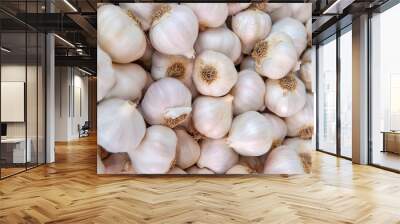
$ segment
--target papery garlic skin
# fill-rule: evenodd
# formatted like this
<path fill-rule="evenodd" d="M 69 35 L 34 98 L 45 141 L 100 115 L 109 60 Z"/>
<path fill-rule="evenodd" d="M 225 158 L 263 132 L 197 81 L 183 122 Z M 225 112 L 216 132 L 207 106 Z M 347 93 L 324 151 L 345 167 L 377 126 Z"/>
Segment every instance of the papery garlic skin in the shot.
<path fill-rule="evenodd" d="M 143 65 L 145 69 L 150 71 L 151 69 L 152 62 L 152 58 L 154 51 L 154 50 L 151 45 L 150 40 L 149 41 L 146 37 L 146 46 L 145 51 L 143 55 L 139 60 Z"/>
<path fill-rule="evenodd" d="M 173 130 L 167 127 L 159 125 L 154 125 L 147 128 L 145 137 L 138 147 L 135 149 L 128 151 L 134 170 L 139 174 L 162 174 L 167 173 L 170 169 L 174 161 L 176 153 L 177 137 Z"/>
<path fill-rule="evenodd" d="M 192 136 L 190 136 L 185 130 L 181 130 L 179 129 L 175 131 L 178 139 L 176 159 L 176 165 L 183 169 L 185 169 L 195 164 L 198 160 L 200 156 L 200 147 L 197 141 L 194 140 Z"/>
<path fill-rule="evenodd" d="M 228 133 L 231 126 L 232 120 L 232 104 L 233 98 L 231 95 L 227 95 L 223 97 L 218 97 L 200 96 L 195 99 L 193 103 L 193 107 L 192 118 L 194 126 L 198 132 L 205 136 L 210 138 L 217 139 L 224 137 Z"/>
<path fill-rule="evenodd" d="M 152 17 L 155 12 L 157 8 L 161 6 L 161 3 L 119 3 L 119 6 L 123 9 L 127 10 L 129 15 L 129 13 L 137 19 L 140 24 L 141 28 L 145 31 L 147 31 L 151 26 L 152 21 Z"/>
<path fill-rule="evenodd" d="M 201 54 L 204 50 L 211 50 L 219 52 L 224 54 L 230 58 L 234 63 L 240 58 L 241 54 L 241 43 L 239 37 L 232 31 L 225 27 L 220 27 L 218 28 L 213 28 L 207 29 L 199 34 L 198 38 L 195 44 L 195 49 L 197 54 Z M 198 3 L 201 4 L 203 3 Z"/>
<path fill-rule="evenodd" d="M 232 21 L 232 30 L 237 34 L 241 41 L 242 45 L 242 52 L 245 54 L 249 54 L 253 48 L 256 43 L 260 40 L 265 39 L 271 30 L 271 20 L 268 14 L 260 10 L 252 8 L 253 9 L 248 9 L 237 14 L 233 16 Z"/>
<path fill-rule="evenodd" d="M 264 117 L 266 117 L 270 122 L 272 126 L 271 129 L 274 130 L 271 134 L 273 135 L 273 139 L 272 148 L 274 148 L 277 146 L 281 145 L 286 136 L 288 132 L 286 124 L 284 120 L 273 114 L 267 113 L 263 113 Z"/>
<path fill-rule="evenodd" d="M 235 165 L 228 170 L 225 174 L 250 174 L 255 172 L 250 168 L 244 165 L 240 164 L 237 164 Z"/>
<path fill-rule="evenodd" d="M 197 166 L 201 168 L 207 168 L 213 171 L 218 174 L 223 174 L 238 162 L 239 158 L 238 154 L 231 148 L 229 147 L 223 139 L 214 140 L 210 139 L 206 139 L 201 142 L 201 153 L 198 163 L 197 161 Z"/>
<path fill-rule="evenodd" d="M 263 80 L 255 71 L 249 70 L 242 70 L 239 74 L 238 80 L 231 92 L 234 98 L 233 101 L 233 108 L 234 116 L 248 111 L 255 111 L 260 110 L 264 108 L 265 89 L 265 85 Z"/>
<path fill-rule="evenodd" d="M 258 42 L 253 49 L 252 56 L 255 60 L 255 68 L 258 73 L 263 76 L 272 79 L 278 79 L 282 78 L 288 74 L 295 66 L 298 58 L 296 49 L 290 37 L 284 33 L 279 32 L 275 32 L 270 34 L 266 39 Z"/>
<path fill-rule="evenodd" d="M 291 17 L 301 22 L 301 23 L 305 23 L 311 18 L 312 12 L 312 3 L 290 3 L 292 4 L 288 4 L 292 12 L 292 13 Z"/>
<path fill-rule="evenodd" d="M 193 47 L 198 35 L 198 31 L 199 27 L 197 17 L 190 8 L 184 5 L 163 5 L 158 10 L 153 18 L 153 22 L 149 34 L 150 39 L 153 46 L 159 52 L 170 55 L 181 55 L 190 58 L 194 58 L 194 51 Z"/>
<path fill-rule="evenodd" d="M 309 19 L 305 24 L 305 26 L 307 34 L 307 42 L 308 46 L 312 46 L 312 19 Z"/>
<path fill-rule="evenodd" d="M 136 64 L 131 63 L 129 64 L 113 64 L 113 68 L 116 79 L 116 85 L 111 89 L 107 95 L 107 98 L 112 98 L 114 97 L 127 100 L 131 100 L 133 101 L 140 98 L 142 94 L 142 91 L 146 84 L 147 80 L 147 75 L 145 70 L 140 66 Z"/>
<path fill-rule="evenodd" d="M 272 134 L 271 125 L 268 119 L 267 119 L 261 114 L 257 112 L 253 111 L 249 111 L 234 117 L 231 128 L 227 139 L 228 145 L 234 149 L 238 154 L 245 156 L 259 156 L 264 154 L 268 152 L 272 144 Z"/>
<path fill-rule="evenodd" d="M 132 168 L 130 164 L 129 156 L 125 153 L 114 153 L 112 154 L 111 154 L 106 158 L 102 161 L 104 168 L 103 172 L 100 173 L 105 174 L 122 174 L 120 173 L 129 174 L 135 174 L 135 172 Z"/>
<path fill-rule="evenodd" d="M 169 170 L 167 174 L 171 174 L 175 175 L 180 174 L 180 175 L 187 174 L 185 171 L 178 167 L 174 167 Z"/>
<path fill-rule="evenodd" d="M 136 60 L 142 57 L 146 48 L 146 38 L 144 33 L 136 21 L 127 15 L 120 7 L 113 5 L 104 5 L 98 9 L 97 16 L 98 32 L 98 42 L 100 46 L 111 58 L 113 62 L 120 63 L 128 63 Z"/>
<path fill-rule="evenodd" d="M 196 57 L 193 73 L 193 81 L 197 89 L 201 94 L 209 96 L 222 96 L 227 94 L 235 84 L 237 82 L 238 76 L 236 69 L 232 61 L 228 57 L 221 53 L 214 51 L 208 50 L 201 53 L 201 54 Z"/>
<path fill-rule="evenodd" d="M 301 64 L 300 69 L 300 76 L 299 76 L 302 81 L 303 81 L 305 85 L 307 90 L 311 92 L 314 90 L 312 89 L 313 83 L 313 79 L 314 75 L 313 72 L 313 68 L 312 63 L 309 62 Z"/>
<path fill-rule="evenodd" d="M 192 110 L 191 105 L 191 94 L 187 87 L 181 82 L 176 79 L 172 78 L 166 77 L 152 83 L 146 92 L 142 100 L 141 104 L 141 108 L 143 112 L 143 116 L 148 123 L 153 125 L 158 124 L 165 125 L 172 128 L 178 125 L 186 119 Z"/>
<path fill-rule="evenodd" d="M 248 57 L 245 57 L 242 61 L 240 65 L 240 70 L 251 69 L 251 70 L 256 71 L 255 65 L 256 63 L 254 59 L 250 56 L 246 56 Z"/>
<path fill-rule="evenodd" d="M 264 174 L 286 174 L 290 175 L 297 174 L 303 174 L 304 170 L 303 165 L 299 156 L 294 150 L 284 145 L 278 147 L 274 149 L 269 153 L 265 162 L 264 170 Z"/>
<path fill-rule="evenodd" d="M 183 3 L 183 5 L 185 5 L 192 9 L 196 16 L 197 16 L 200 27 L 200 28 L 209 27 L 218 27 L 224 24 L 228 16 L 228 7 L 227 3 Z"/>
<path fill-rule="evenodd" d="M 206 174 L 204 175 L 211 174 L 215 174 L 214 172 L 206 168 L 200 168 L 196 166 L 193 166 L 189 168 L 185 171 L 189 174 L 199 174 L 203 175 Z"/>
<path fill-rule="evenodd" d="M 288 135 L 292 137 L 299 137 L 305 139 L 311 139 L 314 133 L 314 114 L 313 110 L 314 104 L 314 99 L 312 95 L 311 94 L 307 94 L 307 100 L 306 104 L 303 109 L 298 112 L 290 117 L 286 117 L 285 120 L 288 130 Z"/>
<path fill-rule="evenodd" d="M 116 80 L 112 66 L 112 62 L 110 57 L 98 46 L 97 47 L 97 102 L 101 101 L 108 93 L 115 84 Z"/>
<path fill-rule="evenodd" d="M 97 127 L 98 128 L 97 137 L 98 145 L 102 146 L 106 150 L 111 153 L 126 152 L 137 147 L 145 135 L 146 127 L 142 116 L 136 108 L 136 105 L 129 101 L 115 98 L 104 100 L 97 106 L 97 113 L 99 117 Z"/>
<path fill-rule="evenodd" d="M 272 27 L 272 33 L 277 32 L 282 32 L 287 34 L 292 40 L 297 52 L 298 56 L 300 56 L 307 46 L 307 32 L 305 27 L 302 23 L 295 19 L 287 17 L 279 20 L 274 23 Z"/>
<path fill-rule="evenodd" d="M 229 15 L 233 15 L 247 8 L 252 4 L 250 3 L 227 3 L 228 5 L 228 9 Z"/>
<path fill-rule="evenodd" d="M 297 152 L 303 164 L 304 169 L 308 174 L 311 170 L 312 164 L 312 153 L 315 149 L 312 143 L 312 140 L 307 140 L 299 138 L 288 138 L 282 143 L 286 146 L 290 147 L 292 149 Z"/>
<path fill-rule="evenodd" d="M 306 90 L 304 85 L 301 80 L 297 78 L 294 74 L 290 74 L 281 79 L 277 80 L 270 79 L 266 80 L 266 89 L 265 104 L 270 111 L 274 113 L 280 117 L 289 117 L 295 114 L 301 110 L 304 106 L 306 102 Z"/>
<path fill-rule="evenodd" d="M 262 156 L 240 156 L 239 159 L 239 164 L 243 165 L 250 168 L 252 170 L 257 173 L 262 173 L 264 168 L 265 154 Z"/>

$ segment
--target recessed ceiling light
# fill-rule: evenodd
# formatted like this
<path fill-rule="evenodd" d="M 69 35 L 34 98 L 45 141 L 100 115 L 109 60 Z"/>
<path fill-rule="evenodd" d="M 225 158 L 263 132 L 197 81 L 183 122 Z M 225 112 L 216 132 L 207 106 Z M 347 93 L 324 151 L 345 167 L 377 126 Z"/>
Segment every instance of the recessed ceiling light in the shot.
<path fill-rule="evenodd" d="M 0 47 L 1 51 L 3 51 L 7 53 L 10 53 L 12 51 L 4 47 L 1 47 L 1 49 Z"/>
<path fill-rule="evenodd" d="M 63 0 L 65 4 L 67 4 L 73 11 L 78 12 L 78 10 L 67 0 Z"/>

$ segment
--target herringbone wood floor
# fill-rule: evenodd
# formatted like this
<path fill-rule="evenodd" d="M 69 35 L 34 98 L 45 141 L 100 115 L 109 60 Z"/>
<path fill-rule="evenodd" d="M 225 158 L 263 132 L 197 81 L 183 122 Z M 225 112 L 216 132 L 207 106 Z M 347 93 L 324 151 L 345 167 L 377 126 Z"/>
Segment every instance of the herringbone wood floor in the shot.
<path fill-rule="evenodd" d="M 96 176 L 96 143 L 94 138 L 87 138 L 81 141 L 57 145 L 57 163 L 40 167 L 10 178 L 0 181 L 0 223 L 159 223 L 302 223 L 366 223 L 377 224 L 400 223 L 400 175 L 366 166 L 353 165 L 348 161 L 320 153 L 315 154 L 313 174 L 305 176 L 282 177 L 278 176 L 228 177 L 160 177 Z"/>

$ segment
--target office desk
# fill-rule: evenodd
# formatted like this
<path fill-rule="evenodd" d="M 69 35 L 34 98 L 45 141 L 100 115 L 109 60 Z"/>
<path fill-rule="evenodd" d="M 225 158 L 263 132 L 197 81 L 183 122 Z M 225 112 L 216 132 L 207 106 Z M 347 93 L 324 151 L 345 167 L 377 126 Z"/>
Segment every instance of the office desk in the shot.
<path fill-rule="evenodd" d="M 4 139 L 1 139 L 2 151 L 2 157 L 4 158 L 4 154 L 8 154 L 3 152 L 8 152 L 6 151 L 12 152 L 12 160 L 11 162 L 11 158 L 5 158 L 7 162 L 14 163 L 20 163 L 31 162 L 31 148 L 32 142 L 30 138 L 27 138 L 26 142 L 28 143 L 26 149 L 26 154 L 25 151 L 25 138 L 8 138 Z"/>

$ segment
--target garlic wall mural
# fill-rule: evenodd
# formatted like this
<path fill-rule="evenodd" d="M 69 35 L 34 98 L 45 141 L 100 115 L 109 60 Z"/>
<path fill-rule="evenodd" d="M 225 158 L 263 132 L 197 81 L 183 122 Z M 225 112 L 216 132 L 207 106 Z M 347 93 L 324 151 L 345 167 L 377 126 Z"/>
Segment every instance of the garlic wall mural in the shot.
<path fill-rule="evenodd" d="M 303 174 L 310 172 L 313 150 L 314 118 L 313 73 L 311 45 L 311 3 L 167 3 L 120 3 L 121 4 L 98 4 L 98 45 L 97 49 L 98 105 L 98 174 Z"/>

